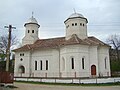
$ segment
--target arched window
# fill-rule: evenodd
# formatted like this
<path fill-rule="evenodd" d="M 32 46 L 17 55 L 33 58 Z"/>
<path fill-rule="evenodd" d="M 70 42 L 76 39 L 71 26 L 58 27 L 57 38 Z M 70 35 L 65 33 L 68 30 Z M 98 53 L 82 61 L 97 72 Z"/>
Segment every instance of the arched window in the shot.
<path fill-rule="evenodd" d="M 25 67 L 21 65 L 19 68 L 19 73 L 25 73 Z"/>
<path fill-rule="evenodd" d="M 74 68 L 74 58 L 72 56 L 71 60 L 71 64 L 73 70 Z"/>
<path fill-rule="evenodd" d="M 28 33 L 30 33 L 30 30 L 28 30 Z"/>
<path fill-rule="evenodd" d="M 35 61 L 35 70 L 37 70 L 37 61 Z"/>
<path fill-rule="evenodd" d="M 107 69 L 107 57 L 105 57 L 104 61 L 105 65 L 105 69 Z"/>
<path fill-rule="evenodd" d="M 77 26 L 77 23 L 75 23 L 75 26 Z"/>
<path fill-rule="evenodd" d="M 72 26 L 74 26 L 74 23 L 72 23 Z"/>
<path fill-rule="evenodd" d="M 21 61 L 23 61 L 22 57 L 20 60 Z"/>
<path fill-rule="evenodd" d="M 65 68 L 65 60 L 66 59 L 62 58 L 62 69 L 64 72 Z"/>
<path fill-rule="evenodd" d="M 84 24 L 83 25 L 84 27 Z"/>
<path fill-rule="evenodd" d="M 85 57 L 83 57 L 82 60 L 82 69 L 85 69 Z"/>
<path fill-rule="evenodd" d="M 32 33 L 34 33 L 34 30 L 32 30 Z"/>
<path fill-rule="evenodd" d="M 46 70 L 48 70 L 48 60 L 46 60 Z"/>
<path fill-rule="evenodd" d="M 80 26 L 82 26 L 82 23 L 80 23 Z"/>
<path fill-rule="evenodd" d="M 40 62 L 40 70 L 42 70 L 42 59 Z"/>
<path fill-rule="evenodd" d="M 65 27 L 68 28 L 70 26 L 68 25 Z"/>

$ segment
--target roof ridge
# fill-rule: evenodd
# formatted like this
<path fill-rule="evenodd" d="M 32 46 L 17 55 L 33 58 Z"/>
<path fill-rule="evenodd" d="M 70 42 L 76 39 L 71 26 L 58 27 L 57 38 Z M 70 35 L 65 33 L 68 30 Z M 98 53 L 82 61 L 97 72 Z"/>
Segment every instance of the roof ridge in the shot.
<path fill-rule="evenodd" d="M 31 49 L 28 43 L 27 45 L 28 49 Z"/>
<path fill-rule="evenodd" d="M 77 39 L 79 39 L 76 34 L 72 35 L 75 36 L 75 40 L 79 43 L 79 40 Z"/>
<path fill-rule="evenodd" d="M 66 38 L 64 37 L 56 37 L 58 38 L 53 38 L 41 39 L 37 39 L 40 40 L 46 40 L 57 39 Z"/>

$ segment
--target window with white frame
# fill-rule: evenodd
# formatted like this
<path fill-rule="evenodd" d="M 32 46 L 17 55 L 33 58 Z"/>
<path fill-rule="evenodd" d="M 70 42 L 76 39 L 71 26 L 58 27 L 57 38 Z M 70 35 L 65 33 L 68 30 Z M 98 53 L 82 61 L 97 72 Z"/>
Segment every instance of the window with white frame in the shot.
<path fill-rule="evenodd" d="M 71 66 L 73 70 L 75 68 L 74 63 L 74 58 L 72 56 L 71 61 Z"/>
<path fill-rule="evenodd" d="M 37 70 L 37 61 L 35 61 L 35 70 Z"/>
<path fill-rule="evenodd" d="M 82 60 L 82 69 L 85 69 L 85 57 L 83 57 Z"/>

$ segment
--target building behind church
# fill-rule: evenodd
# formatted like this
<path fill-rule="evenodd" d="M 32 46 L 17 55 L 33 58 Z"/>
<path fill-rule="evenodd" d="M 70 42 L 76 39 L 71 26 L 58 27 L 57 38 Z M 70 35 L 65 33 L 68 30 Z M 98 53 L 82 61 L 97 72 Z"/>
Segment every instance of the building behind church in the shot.
<path fill-rule="evenodd" d="M 15 77 L 69 77 L 96 77 L 100 77 L 111 76 L 110 71 L 109 51 L 110 46 L 106 44 L 98 39 L 92 36 L 93 37 L 88 37 L 87 30 L 87 26 L 88 20 L 82 14 L 76 13 L 74 13 L 68 17 L 64 22 L 66 27 L 66 33 L 65 37 L 61 37 L 44 39 L 39 39 L 38 34 L 40 26 L 36 19 L 32 16 L 24 25 L 26 30 L 25 31 L 25 35 L 23 39 L 22 40 L 22 47 L 18 48 L 14 50 L 15 54 L 15 70 L 14 68 Z"/>

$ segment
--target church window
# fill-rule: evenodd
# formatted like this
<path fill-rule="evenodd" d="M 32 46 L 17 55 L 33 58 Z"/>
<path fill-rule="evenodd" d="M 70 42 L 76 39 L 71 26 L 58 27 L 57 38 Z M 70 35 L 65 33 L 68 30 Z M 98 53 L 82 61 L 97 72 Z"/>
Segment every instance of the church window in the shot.
<path fill-rule="evenodd" d="M 82 26 L 82 23 L 80 23 L 80 26 Z"/>
<path fill-rule="evenodd" d="M 72 26 L 74 26 L 74 23 L 72 23 Z"/>
<path fill-rule="evenodd" d="M 85 69 L 85 58 L 82 58 L 82 69 Z"/>
<path fill-rule="evenodd" d="M 30 31 L 31 30 L 28 30 L 28 34 Z"/>
<path fill-rule="evenodd" d="M 24 53 L 20 53 L 20 56 L 24 56 Z"/>
<path fill-rule="evenodd" d="M 84 24 L 83 25 L 84 27 Z"/>
<path fill-rule="evenodd" d="M 40 62 L 40 70 L 42 70 L 42 59 Z"/>
<path fill-rule="evenodd" d="M 32 30 L 32 33 L 34 33 L 34 30 Z"/>
<path fill-rule="evenodd" d="M 46 60 L 46 70 L 48 70 L 48 60 Z"/>
<path fill-rule="evenodd" d="M 37 61 L 35 61 L 35 70 L 37 70 Z"/>
<path fill-rule="evenodd" d="M 68 25 L 65 27 L 68 28 L 70 26 Z"/>
<path fill-rule="evenodd" d="M 23 61 L 22 57 L 20 60 L 21 61 Z"/>
<path fill-rule="evenodd" d="M 106 56 L 104 60 L 105 64 L 105 69 L 107 69 L 107 58 Z"/>
<path fill-rule="evenodd" d="M 74 58 L 72 57 L 71 59 L 72 69 L 74 69 Z"/>
<path fill-rule="evenodd" d="M 75 26 L 77 26 L 77 23 L 75 23 Z"/>

